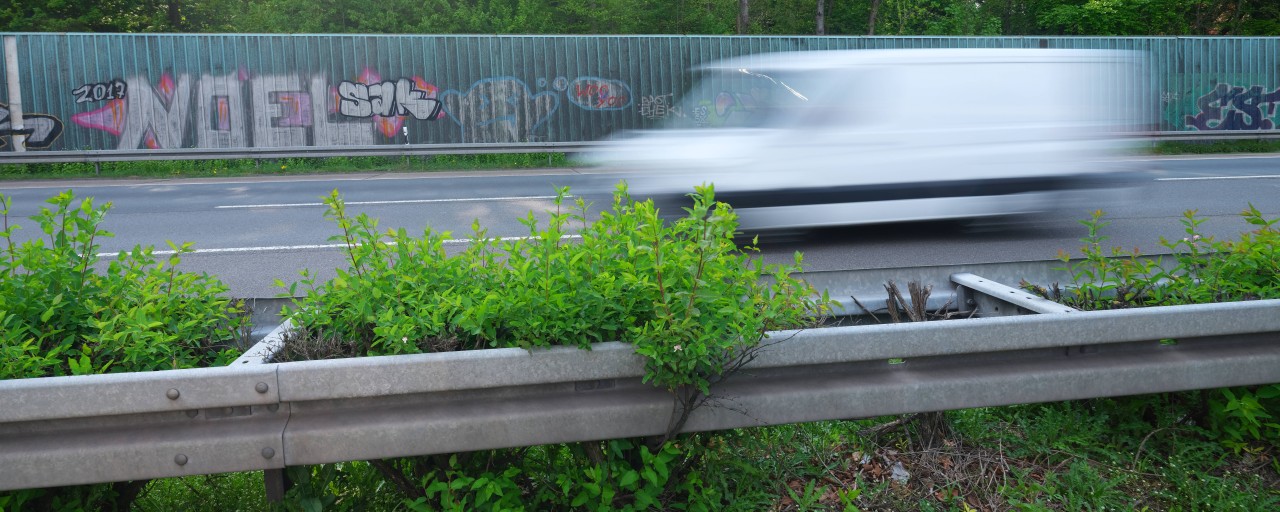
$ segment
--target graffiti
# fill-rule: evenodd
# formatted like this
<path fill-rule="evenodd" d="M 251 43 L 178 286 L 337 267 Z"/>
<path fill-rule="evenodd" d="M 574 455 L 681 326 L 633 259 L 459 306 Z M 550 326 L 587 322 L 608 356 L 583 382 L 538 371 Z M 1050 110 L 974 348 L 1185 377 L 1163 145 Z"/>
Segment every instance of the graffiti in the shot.
<path fill-rule="evenodd" d="M 10 110 L 8 104 L 0 103 L 0 150 L 5 148 L 10 144 L 4 139 L 11 136 L 20 135 L 25 135 L 23 147 L 40 149 L 49 147 L 61 134 L 63 130 L 63 123 L 55 117 L 45 114 L 26 114 L 22 115 L 23 129 L 13 129 Z"/>
<path fill-rule="evenodd" d="M 455 123 L 462 127 L 462 142 L 524 142 L 535 139 L 534 132 L 548 120 L 558 107 L 559 103 L 557 94 L 553 92 L 532 93 L 524 82 L 511 76 L 476 81 L 465 93 L 453 90 L 445 91 L 442 96 L 446 112 Z"/>
<path fill-rule="evenodd" d="M 118 80 L 114 80 L 109 82 L 83 85 L 73 90 L 72 93 L 76 98 L 76 103 L 82 103 L 122 99 L 126 97 L 127 85 L 123 82 Z"/>
<path fill-rule="evenodd" d="M 383 117 L 410 115 L 419 120 L 434 120 L 441 110 L 442 106 L 440 101 L 429 96 L 429 91 L 420 88 L 409 79 L 402 78 L 395 82 L 386 81 L 369 85 L 344 81 L 340 83 L 338 89 L 341 100 L 339 111 L 344 115 L 352 117 L 371 117 L 376 114 Z"/>
<path fill-rule="evenodd" d="M 767 94 L 757 89 L 753 89 L 748 93 L 725 91 L 719 93 L 711 100 L 701 99 L 692 110 L 694 122 L 696 127 L 745 126 L 755 124 L 754 118 L 762 102 L 757 97 Z"/>
<path fill-rule="evenodd" d="M 1185 117 L 1186 126 L 1202 130 L 1270 130 L 1276 126 L 1272 118 L 1275 114 L 1277 105 L 1280 101 L 1280 87 L 1268 94 L 1262 86 L 1256 85 L 1247 88 L 1220 82 L 1212 91 L 1198 98 L 1197 103 L 1200 112 L 1193 116 L 1189 115 Z"/>
<path fill-rule="evenodd" d="M 664 95 L 654 95 L 641 97 L 640 106 L 640 115 L 646 119 L 655 120 L 665 119 L 670 115 L 674 115 L 678 117 L 682 117 L 678 107 L 674 106 L 674 94 L 666 94 Z"/>
<path fill-rule="evenodd" d="M 345 81 L 332 91 L 337 111 L 348 117 L 366 118 L 372 117 L 376 129 L 388 138 L 394 138 L 398 132 L 404 133 L 407 142 L 407 132 L 401 129 L 410 115 L 416 119 L 433 121 L 443 116 L 443 104 L 436 98 L 438 89 L 421 77 L 415 76 L 410 79 L 402 78 L 395 82 L 382 81 L 381 75 L 366 67 L 355 81 Z"/>
<path fill-rule="evenodd" d="M 395 141 L 524 142 L 548 139 L 547 124 L 565 100 L 586 111 L 615 111 L 632 108 L 635 103 L 630 86 L 619 80 L 586 76 L 573 79 L 553 75 L 539 80 L 541 87 L 535 91 L 517 77 L 501 76 L 474 81 L 469 87 L 446 91 L 415 75 L 384 79 L 377 71 L 364 66 L 358 75 L 335 80 L 320 74 L 295 73 L 259 74 L 242 67 L 227 69 L 224 73 L 199 75 L 168 71 L 155 76 L 142 75 L 82 85 L 76 90 L 77 103 L 85 109 L 69 117 L 79 127 L 115 137 L 105 144 L 121 150 L 146 149 L 276 147 L 370 145 Z M 643 114 L 654 120 L 681 114 L 670 94 L 644 98 Z M 407 123 L 432 122 L 447 117 L 451 122 L 444 128 L 459 127 L 459 131 L 413 130 Z"/>
<path fill-rule="evenodd" d="M 1164 104 L 1169 104 L 1177 102 L 1180 98 L 1179 93 L 1175 92 L 1166 92 L 1161 93 L 1160 101 Z"/>
<path fill-rule="evenodd" d="M 167 73 L 153 85 L 142 76 L 123 81 L 130 94 L 127 98 L 109 100 L 103 107 L 71 116 L 77 126 L 102 131 L 118 137 L 117 149 L 168 149 L 184 147 L 184 141 L 194 140 L 194 147 L 210 148 L 369 145 L 374 143 L 373 122 L 345 122 L 337 113 L 337 102 L 331 107 L 325 99 L 330 98 L 328 81 L 320 75 L 306 81 L 297 75 L 254 76 L 243 70 L 220 76 L 205 75 L 194 81 L 187 75 L 173 76 Z"/>
<path fill-rule="evenodd" d="M 571 103 L 586 110 L 620 110 L 632 106 L 632 95 L 629 86 L 621 81 L 592 77 L 579 77 L 569 84 L 567 93 Z"/>

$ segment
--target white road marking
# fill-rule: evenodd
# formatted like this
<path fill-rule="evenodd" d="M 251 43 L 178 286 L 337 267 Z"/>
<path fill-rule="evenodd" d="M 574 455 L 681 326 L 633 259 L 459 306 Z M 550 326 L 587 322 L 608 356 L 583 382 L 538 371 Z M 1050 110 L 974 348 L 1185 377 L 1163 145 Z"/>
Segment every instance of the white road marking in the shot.
<path fill-rule="evenodd" d="M 432 199 L 406 200 L 364 201 L 348 201 L 344 203 L 349 206 L 362 205 L 422 204 L 428 203 L 468 202 L 489 201 L 547 200 L 545 199 L 553 199 L 557 196 L 528 196 L 506 197 L 476 198 Z M 235 205 L 224 205 L 216 206 L 217 209 L 278 208 L 301 207 L 314 207 L 325 206 L 324 203 L 289 203 L 267 204 Z M 566 194 L 566 198 L 574 197 Z"/>
<path fill-rule="evenodd" d="M 201 249 L 195 249 L 184 254 L 208 254 L 247 253 L 330 249 L 345 247 L 348 244 L 311 244 L 307 245 L 277 246 L 244 247 Z M 522 236 L 516 237 L 499 237 L 492 240 L 501 241 L 531 240 L 536 237 Z M 464 244 L 471 243 L 473 239 L 446 239 L 441 242 L 447 244 Z M 152 256 L 165 256 L 177 254 L 177 251 L 169 250 L 159 250 L 151 252 Z M 118 256 L 119 252 L 113 253 L 102 252 L 96 255 L 101 258 L 109 258 Z M 562 235 L 561 240 L 579 239 L 582 235 Z M 388 241 L 389 246 L 395 244 Z M 121 252 L 130 252 L 126 250 Z"/>
<path fill-rule="evenodd" d="M 1256 175 L 1254 176 L 1218 176 L 1196 177 L 1161 178 L 1157 178 L 1156 181 L 1193 181 L 1216 180 L 1227 180 L 1250 179 L 1273 179 L 1280 178 L 1280 175 Z"/>

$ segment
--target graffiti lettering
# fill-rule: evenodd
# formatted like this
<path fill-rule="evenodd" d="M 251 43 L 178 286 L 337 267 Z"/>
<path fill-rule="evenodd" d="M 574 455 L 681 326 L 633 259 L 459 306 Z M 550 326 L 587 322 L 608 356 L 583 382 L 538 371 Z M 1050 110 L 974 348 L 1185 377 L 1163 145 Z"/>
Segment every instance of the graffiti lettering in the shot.
<path fill-rule="evenodd" d="M 312 77 L 308 83 L 295 75 L 271 76 L 253 76 L 241 71 L 223 76 L 204 75 L 194 83 L 185 75 L 174 78 L 166 74 L 155 86 L 149 85 L 143 76 L 127 80 L 127 87 L 132 93 L 128 98 L 111 100 L 102 108 L 73 115 L 72 121 L 82 127 L 100 130 L 119 137 L 118 148 L 125 149 L 144 147 L 154 149 L 183 147 L 183 138 L 192 137 L 196 147 L 214 148 L 303 146 L 309 143 L 324 146 L 374 144 L 372 122 L 353 123 L 330 119 L 336 111 L 336 99 L 330 111 L 328 82 L 321 76 Z M 185 132 L 190 125 L 192 134 Z"/>
<path fill-rule="evenodd" d="M 629 86 L 620 81 L 593 77 L 579 77 L 568 85 L 568 95 L 570 102 L 579 107 L 588 110 L 620 110 L 632 106 L 632 95 Z"/>
<path fill-rule="evenodd" d="M 1271 119 L 1275 114 L 1277 105 L 1280 101 L 1280 87 L 1268 94 L 1259 84 L 1248 88 L 1219 83 L 1212 91 L 1198 98 L 1197 103 L 1200 112 L 1193 116 L 1185 116 L 1185 125 L 1201 130 L 1269 130 L 1275 128 L 1275 122 Z"/>
<path fill-rule="evenodd" d="M 640 115 L 646 119 L 655 120 L 664 119 L 671 115 L 681 116 L 679 108 L 674 106 L 673 94 L 668 94 L 664 95 L 654 95 L 641 97 Z"/>
<path fill-rule="evenodd" d="M 285 147 L 306 145 L 307 131 L 302 123 L 305 117 L 310 116 L 310 96 L 302 87 L 300 78 L 294 75 L 256 77 L 250 80 L 251 104 L 254 113 L 253 122 L 254 146 L 259 147 Z"/>
<path fill-rule="evenodd" d="M 442 96 L 446 112 L 463 130 L 462 138 L 464 142 L 528 142 L 535 137 L 534 133 L 558 109 L 558 95 L 552 91 L 532 94 L 525 82 L 512 77 L 503 77 L 477 81 L 464 93 L 456 90 L 445 91 Z"/>
<path fill-rule="evenodd" d="M 387 117 L 409 115 L 421 120 L 434 120 L 443 107 L 440 101 L 430 96 L 430 91 L 421 89 L 410 79 L 402 78 L 395 82 L 387 81 L 368 85 L 346 81 L 339 83 L 338 91 L 341 98 L 339 110 L 343 115 L 354 117 L 371 117 L 375 115 Z"/>
<path fill-rule="evenodd" d="M 92 84 L 86 84 L 73 90 L 72 93 L 76 98 L 76 103 L 81 103 L 121 99 L 125 98 L 127 89 L 127 84 L 118 80 L 114 80 L 109 82 Z"/>
<path fill-rule="evenodd" d="M 23 148 L 47 148 L 60 136 L 63 130 L 62 122 L 55 117 L 45 114 L 23 114 L 23 129 L 13 129 L 11 119 L 11 113 L 8 105 L 0 102 L 0 149 L 6 148 L 9 144 L 4 138 L 15 135 L 26 135 Z"/>

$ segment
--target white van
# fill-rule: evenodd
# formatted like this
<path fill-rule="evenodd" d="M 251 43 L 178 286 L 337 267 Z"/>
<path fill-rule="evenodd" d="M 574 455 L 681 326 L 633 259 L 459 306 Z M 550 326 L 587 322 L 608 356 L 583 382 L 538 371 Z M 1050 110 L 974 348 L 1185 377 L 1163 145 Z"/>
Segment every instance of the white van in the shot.
<path fill-rule="evenodd" d="M 1132 52 L 1012 49 L 930 49 L 804 52 L 756 55 L 713 63 L 700 69 L 698 82 L 676 100 L 681 104 L 668 129 L 628 133 L 583 158 L 587 163 L 625 172 L 633 196 L 659 199 L 684 196 L 700 183 L 714 183 L 718 199 L 735 206 L 744 228 L 765 229 L 980 217 L 1041 211 L 1055 207 L 1075 189 L 1104 186 L 1122 167 L 1116 159 L 1135 143 L 1118 135 L 1147 130 L 1155 110 L 1142 103 L 1155 97 L 1138 89 L 1148 81 L 1140 55 Z"/>

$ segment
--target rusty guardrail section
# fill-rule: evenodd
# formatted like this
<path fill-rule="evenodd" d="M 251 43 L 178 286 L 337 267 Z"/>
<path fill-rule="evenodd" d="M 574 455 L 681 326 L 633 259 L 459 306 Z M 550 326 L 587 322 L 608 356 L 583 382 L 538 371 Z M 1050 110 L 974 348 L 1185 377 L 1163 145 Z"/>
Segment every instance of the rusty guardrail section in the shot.
<path fill-rule="evenodd" d="M 645 362 L 625 343 L 600 343 L 589 352 L 568 346 L 537 350 L 509 349 L 265 364 L 287 323 L 230 367 L 123 374 L 0 381 L 0 490 L 267 469 L 268 496 L 284 492 L 280 470 L 286 466 L 662 434 L 677 406 L 669 393 L 642 383 Z M 835 419 L 1280 382 L 1280 300 L 1084 312 L 1073 311 L 970 273 L 957 273 L 948 277 L 957 297 L 977 308 L 978 318 L 959 321 L 849 326 L 772 333 L 754 361 L 713 389 L 715 404 L 695 410 L 683 430 L 701 431 Z"/>

